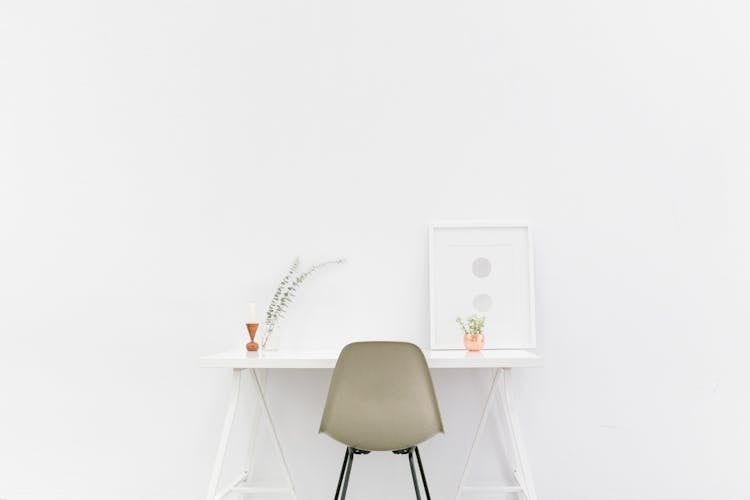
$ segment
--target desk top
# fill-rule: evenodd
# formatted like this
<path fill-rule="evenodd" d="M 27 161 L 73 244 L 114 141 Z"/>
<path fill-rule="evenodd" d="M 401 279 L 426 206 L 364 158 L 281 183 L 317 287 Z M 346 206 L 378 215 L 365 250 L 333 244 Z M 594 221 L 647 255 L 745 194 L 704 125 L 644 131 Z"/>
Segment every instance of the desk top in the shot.
<path fill-rule="evenodd" d="M 234 351 L 205 356 L 200 358 L 200 365 L 204 367 L 291 369 L 330 369 L 334 367 L 340 351 L 336 350 L 322 351 L 292 351 L 280 350 L 259 352 Z M 541 362 L 541 358 L 533 352 L 524 350 L 489 350 L 478 352 L 470 352 L 462 350 L 435 350 L 423 352 L 430 368 L 505 368 L 539 366 Z"/>

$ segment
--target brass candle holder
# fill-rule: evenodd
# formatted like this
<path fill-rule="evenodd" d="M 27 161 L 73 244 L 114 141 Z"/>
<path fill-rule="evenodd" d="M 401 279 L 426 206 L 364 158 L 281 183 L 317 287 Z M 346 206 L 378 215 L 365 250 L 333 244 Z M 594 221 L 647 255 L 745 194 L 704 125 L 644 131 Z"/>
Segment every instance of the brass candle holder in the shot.
<path fill-rule="evenodd" d="M 250 336 L 251 341 L 246 344 L 247 351 L 252 352 L 259 350 L 259 344 L 255 340 L 255 336 L 259 326 L 259 323 L 246 323 L 246 327 Z"/>

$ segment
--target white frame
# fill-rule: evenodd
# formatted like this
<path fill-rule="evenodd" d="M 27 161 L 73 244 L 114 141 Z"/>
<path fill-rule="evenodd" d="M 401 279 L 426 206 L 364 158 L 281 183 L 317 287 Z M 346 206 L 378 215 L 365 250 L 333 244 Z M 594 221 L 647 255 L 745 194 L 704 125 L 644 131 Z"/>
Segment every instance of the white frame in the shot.
<path fill-rule="evenodd" d="M 523 344 L 498 345 L 486 349 L 536 349 L 535 281 L 534 276 L 533 244 L 531 227 L 527 222 L 517 221 L 442 221 L 429 224 L 429 262 L 430 340 L 431 350 L 450 350 L 463 349 L 460 347 L 441 345 L 437 338 L 435 315 L 435 272 L 434 267 L 435 263 L 434 234 L 437 229 L 450 229 L 513 228 L 525 228 L 527 235 L 528 255 L 529 307 L 529 326 L 530 330 L 529 334 L 530 342 Z"/>

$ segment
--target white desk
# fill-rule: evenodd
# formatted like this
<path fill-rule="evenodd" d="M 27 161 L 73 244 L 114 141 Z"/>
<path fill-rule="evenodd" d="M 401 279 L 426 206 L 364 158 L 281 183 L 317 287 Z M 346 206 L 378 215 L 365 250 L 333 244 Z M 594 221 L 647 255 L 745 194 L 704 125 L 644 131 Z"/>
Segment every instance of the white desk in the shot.
<path fill-rule="evenodd" d="M 296 492 L 265 396 L 261 373 L 268 369 L 332 369 L 335 365 L 339 351 L 285 351 L 253 352 L 238 351 L 205 356 L 200 359 L 201 366 L 233 369 L 231 394 L 207 495 L 207 500 L 219 500 L 231 493 L 285 494 L 297 499 Z M 456 494 L 457 500 L 464 492 L 487 493 L 517 493 L 523 500 L 537 500 L 535 490 L 514 408 L 510 389 L 512 368 L 538 366 L 541 360 L 535 353 L 520 350 L 485 351 L 477 353 L 456 350 L 452 351 L 426 351 L 425 356 L 430 369 L 490 369 L 493 373 L 492 382 Z M 241 392 L 241 373 L 246 370 L 251 373 L 261 412 L 269 425 L 286 474 L 288 486 L 279 488 L 254 487 L 246 482 L 252 481 L 254 461 L 254 443 L 251 439 L 244 469 L 225 488 L 219 489 L 219 481 L 230 433 Z M 507 425 L 510 440 L 508 454 L 517 484 L 479 487 L 466 485 L 466 478 L 469 464 L 478 439 L 486 424 L 490 408 L 499 401 L 504 417 L 500 423 Z M 257 428 L 257 420 L 261 416 L 256 412 L 252 429 Z M 502 384 L 502 389 L 498 385 L 499 380 Z"/>

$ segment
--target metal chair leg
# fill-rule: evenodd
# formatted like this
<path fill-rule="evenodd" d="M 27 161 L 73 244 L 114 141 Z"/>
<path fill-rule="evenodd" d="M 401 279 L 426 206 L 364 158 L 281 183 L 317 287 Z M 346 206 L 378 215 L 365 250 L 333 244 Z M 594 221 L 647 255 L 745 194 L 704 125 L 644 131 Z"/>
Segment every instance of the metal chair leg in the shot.
<path fill-rule="evenodd" d="M 340 500 L 345 500 L 347 491 L 351 468 L 352 466 L 354 453 L 352 448 L 347 448 L 348 461 L 344 478 L 343 487 Z"/>
<path fill-rule="evenodd" d="M 345 455 L 340 474 L 335 494 L 334 496 L 334 500 L 339 500 L 339 494 L 341 490 L 343 480 L 346 468 L 349 461 L 349 449 L 347 448 L 345 452 Z"/>
<path fill-rule="evenodd" d="M 408 454 L 409 462 L 414 486 L 417 500 L 421 500 L 418 483 L 414 466 L 413 456 L 413 452 L 414 448 L 410 448 Z"/>
<path fill-rule="evenodd" d="M 431 498 L 428 487 L 425 474 L 418 447 L 414 447 L 420 472 L 425 493 L 427 500 L 431 500 Z"/>

